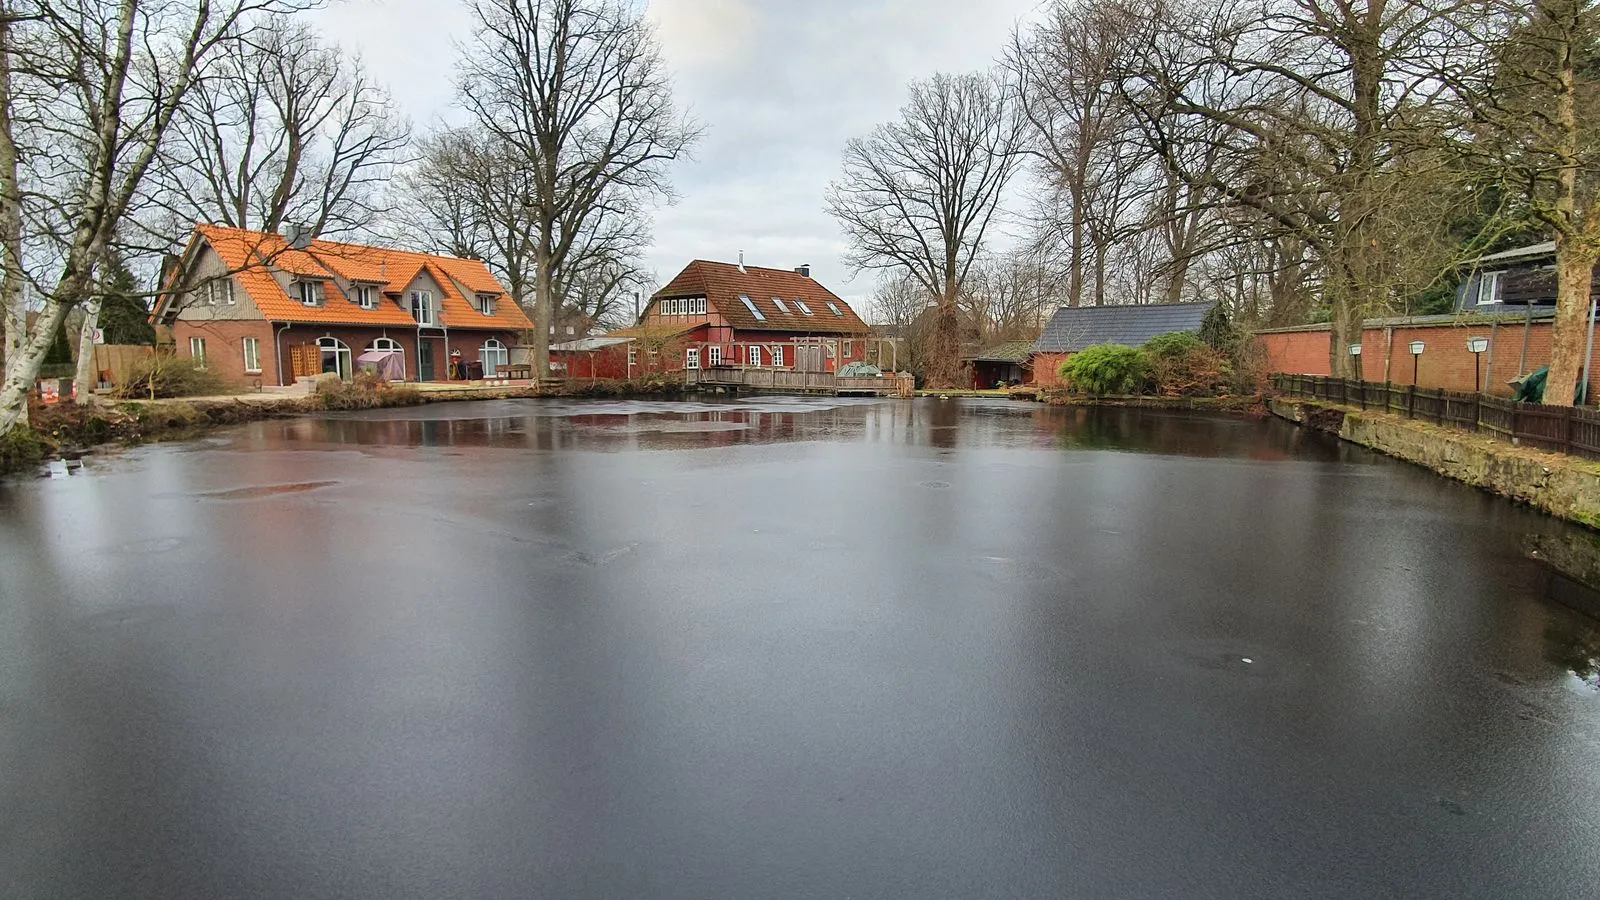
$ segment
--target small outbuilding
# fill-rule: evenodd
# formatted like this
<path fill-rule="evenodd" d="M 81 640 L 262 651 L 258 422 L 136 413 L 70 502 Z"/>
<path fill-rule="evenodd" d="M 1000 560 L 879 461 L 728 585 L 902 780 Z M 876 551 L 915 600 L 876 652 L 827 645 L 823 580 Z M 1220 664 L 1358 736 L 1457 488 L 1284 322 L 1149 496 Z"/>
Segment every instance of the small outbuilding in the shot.
<path fill-rule="evenodd" d="M 1013 340 L 990 345 L 963 359 L 963 364 L 969 367 L 973 390 L 991 389 L 1001 385 L 1026 384 L 1033 382 L 1031 357 L 1035 342 L 1027 340 Z"/>
<path fill-rule="evenodd" d="M 1111 343 L 1138 347 L 1160 335 L 1176 332 L 1198 333 L 1206 314 L 1215 304 L 1211 302 L 1083 307 L 1063 307 L 1057 310 L 1032 348 L 1031 358 L 1034 383 L 1045 386 L 1059 384 L 1059 368 L 1072 354 L 1091 346 Z"/>
<path fill-rule="evenodd" d="M 637 368 L 636 353 L 631 352 L 634 338 L 624 336 L 602 336 L 585 338 L 553 344 L 549 347 L 552 369 L 559 377 L 595 379 L 626 379 L 642 373 L 633 371 Z"/>

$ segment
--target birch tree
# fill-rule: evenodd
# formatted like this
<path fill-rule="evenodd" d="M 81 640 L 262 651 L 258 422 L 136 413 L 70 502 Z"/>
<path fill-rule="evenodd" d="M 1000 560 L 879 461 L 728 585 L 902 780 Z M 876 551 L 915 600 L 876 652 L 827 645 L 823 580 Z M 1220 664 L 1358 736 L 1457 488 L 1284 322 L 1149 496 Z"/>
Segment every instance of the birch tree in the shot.
<path fill-rule="evenodd" d="M 477 129 L 498 139 L 527 174 L 534 320 L 533 369 L 542 377 L 549 373 L 548 339 L 560 285 L 599 218 L 637 216 L 648 202 L 671 199 L 668 166 L 688 153 L 700 134 L 699 125 L 675 107 L 669 78 L 652 29 L 635 6 L 620 0 L 475 0 L 470 5 L 475 27 L 458 69 L 458 98 Z"/>
<path fill-rule="evenodd" d="M 826 206 L 839 221 L 851 245 L 846 260 L 857 269 L 890 270 L 912 278 L 938 304 L 926 372 L 931 385 L 947 387 L 960 384 L 959 300 L 995 219 L 1004 187 L 1016 167 L 1018 130 L 1004 83 L 994 75 L 974 73 L 962 75 L 937 75 L 928 81 L 915 83 L 898 119 L 846 144 L 842 176 L 828 187 Z"/>
<path fill-rule="evenodd" d="M 0 438 L 25 419 L 27 395 L 53 337 L 69 313 L 96 292 L 96 273 L 149 173 L 176 116 L 209 59 L 256 13 L 290 8 L 278 0 L 58 0 L 15 2 L 3 7 L 11 22 L 1 46 L 8 114 L 0 122 L 0 172 L 6 171 L 6 147 L 27 149 L 9 167 L 17 176 L 0 174 L 0 181 L 20 184 L 21 215 L 0 215 L 0 247 L 21 248 L 6 275 L 40 287 L 42 301 L 37 317 L 10 358 L 0 388 Z"/>

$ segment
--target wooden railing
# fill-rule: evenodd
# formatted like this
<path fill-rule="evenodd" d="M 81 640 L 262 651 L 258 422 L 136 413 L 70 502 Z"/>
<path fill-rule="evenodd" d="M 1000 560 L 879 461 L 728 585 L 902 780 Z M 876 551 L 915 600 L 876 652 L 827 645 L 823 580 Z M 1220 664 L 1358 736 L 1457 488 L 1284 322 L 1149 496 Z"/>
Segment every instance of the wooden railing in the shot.
<path fill-rule="evenodd" d="M 1519 444 L 1600 460 L 1600 410 L 1592 407 L 1563 407 L 1526 403 L 1493 396 L 1317 376 L 1280 374 L 1272 376 L 1273 387 L 1281 394 L 1382 411 L 1436 424 L 1498 435 Z"/>
<path fill-rule="evenodd" d="M 806 392 L 891 394 L 897 396 L 911 396 L 914 392 L 914 381 L 910 375 L 896 375 L 853 377 L 842 377 L 826 372 L 807 372 L 788 369 L 767 368 L 716 367 L 712 368 L 684 370 L 686 384 L 692 386 L 746 387 L 773 390 L 785 390 Z"/>

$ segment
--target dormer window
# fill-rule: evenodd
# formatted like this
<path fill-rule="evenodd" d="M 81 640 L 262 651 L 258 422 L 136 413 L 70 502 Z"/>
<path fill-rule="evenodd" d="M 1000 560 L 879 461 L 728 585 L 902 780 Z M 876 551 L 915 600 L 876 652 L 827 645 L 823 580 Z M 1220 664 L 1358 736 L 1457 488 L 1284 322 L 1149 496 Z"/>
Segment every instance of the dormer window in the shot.
<path fill-rule="evenodd" d="M 302 280 L 295 282 L 296 297 L 304 305 L 310 307 L 321 307 L 325 305 L 325 291 L 323 282 L 319 280 Z"/>
<path fill-rule="evenodd" d="M 485 315 L 490 316 L 494 316 L 496 295 L 492 293 L 479 293 L 475 295 L 475 305 L 478 310 Z"/>
<path fill-rule="evenodd" d="M 378 290 L 375 286 L 359 285 L 352 287 L 350 299 L 363 309 L 372 310 L 376 309 L 378 304 Z"/>
<path fill-rule="evenodd" d="M 429 327 L 436 327 L 438 323 L 437 311 L 431 291 L 410 291 L 409 296 L 413 316 L 420 326 Z"/>

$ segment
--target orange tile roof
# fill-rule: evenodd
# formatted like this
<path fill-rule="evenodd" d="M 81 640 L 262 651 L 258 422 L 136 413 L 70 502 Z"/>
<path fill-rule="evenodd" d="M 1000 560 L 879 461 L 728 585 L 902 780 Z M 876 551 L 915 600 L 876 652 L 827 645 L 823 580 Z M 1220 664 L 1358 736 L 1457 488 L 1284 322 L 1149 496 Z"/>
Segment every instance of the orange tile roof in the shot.
<path fill-rule="evenodd" d="M 789 270 L 747 266 L 695 259 L 670 282 L 652 297 L 652 303 L 664 298 L 704 296 L 715 310 L 737 329 L 816 333 L 854 334 L 868 332 L 868 327 L 848 304 L 814 279 Z M 740 299 L 746 296 L 765 318 L 759 320 Z M 813 312 L 806 315 L 796 301 L 803 301 Z M 783 299 L 787 312 L 773 301 L 774 296 Z M 836 316 L 830 303 L 840 311 Z"/>
<path fill-rule="evenodd" d="M 441 321 L 447 328 L 525 330 L 533 327 L 525 312 L 513 302 L 482 261 L 315 239 L 305 250 L 292 249 L 280 235 L 212 225 L 198 225 L 190 249 L 202 240 L 216 251 L 265 318 L 269 321 L 415 327 L 415 319 L 393 300 L 381 295 L 376 309 L 363 309 L 344 295 L 333 277 L 379 286 L 381 294 L 401 293 L 426 269 L 441 289 Z M 320 307 L 307 307 L 291 296 L 273 276 L 271 270 L 328 279 L 325 304 Z M 499 294 L 492 316 L 483 314 L 462 291 Z"/>

